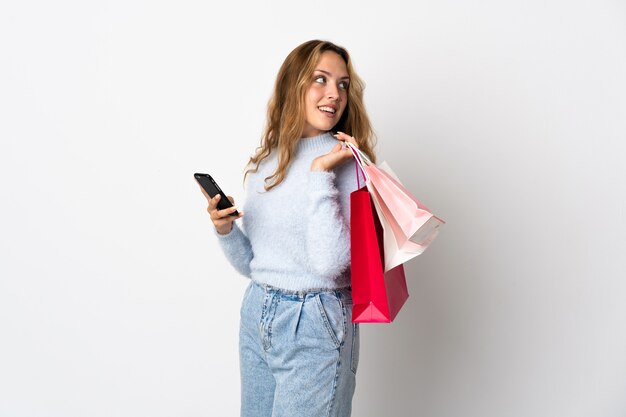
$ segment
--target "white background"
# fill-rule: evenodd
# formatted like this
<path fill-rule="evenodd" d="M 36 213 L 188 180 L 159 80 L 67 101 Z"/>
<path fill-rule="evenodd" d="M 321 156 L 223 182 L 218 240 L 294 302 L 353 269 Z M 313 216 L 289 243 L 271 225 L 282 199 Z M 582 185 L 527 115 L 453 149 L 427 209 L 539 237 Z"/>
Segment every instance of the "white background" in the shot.
<path fill-rule="evenodd" d="M 0 7 L 0 405 L 1 417 L 168 416 L 237 416 L 239 405 L 237 337 L 240 300 L 247 282 L 228 264 L 213 237 L 205 200 L 191 174 L 211 172 L 226 191 L 242 200 L 242 169 L 261 138 L 266 106 L 280 63 L 293 48 L 308 39 L 323 38 L 347 47 L 366 86 L 366 105 L 379 138 L 377 150 L 413 192 L 448 223 L 430 249 L 406 266 L 411 297 L 393 325 L 362 325 L 361 359 L 354 402 L 354 416 L 497 417 L 622 417 L 626 415 L 626 168 L 626 4 L 622 1 L 492 1 L 342 2 L 70 1 L 5 1 Z"/>

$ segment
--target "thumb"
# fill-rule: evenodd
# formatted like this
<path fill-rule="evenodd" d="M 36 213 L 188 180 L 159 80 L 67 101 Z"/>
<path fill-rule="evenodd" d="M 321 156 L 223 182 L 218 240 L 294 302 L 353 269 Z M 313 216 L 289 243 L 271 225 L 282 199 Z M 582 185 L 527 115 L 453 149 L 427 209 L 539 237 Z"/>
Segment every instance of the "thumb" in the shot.
<path fill-rule="evenodd" d="M 331 152 L 337 152 L 341 150 L 342 148 L 342 143 L 337 143 L 333 148 Z"/>

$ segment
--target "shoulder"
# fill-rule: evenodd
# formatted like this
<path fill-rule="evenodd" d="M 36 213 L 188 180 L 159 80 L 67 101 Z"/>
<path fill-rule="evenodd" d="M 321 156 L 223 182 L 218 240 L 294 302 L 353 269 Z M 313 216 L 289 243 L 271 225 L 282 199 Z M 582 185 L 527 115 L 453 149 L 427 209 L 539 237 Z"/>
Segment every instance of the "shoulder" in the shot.
<path fill-rule="evenodd" d="M 246 166 L 245 171 L 248 172 L 246 179 L 246 183 L 250 180 L 252 183 L 260 178 L 262 182 L 264 178 L 271 174 L 276 167 L 277 163 L 276 152 L 271 152 L 269 156 L 262 160 L 258 164 L 254 163 L 251 163 Z"/>

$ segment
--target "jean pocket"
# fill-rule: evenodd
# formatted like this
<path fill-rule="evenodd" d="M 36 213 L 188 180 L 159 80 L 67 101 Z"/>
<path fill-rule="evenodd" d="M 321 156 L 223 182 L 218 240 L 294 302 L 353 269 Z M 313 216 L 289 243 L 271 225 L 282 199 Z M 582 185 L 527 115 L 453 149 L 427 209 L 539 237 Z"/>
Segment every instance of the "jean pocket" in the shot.
<path fill-rule="evenodd" d="M 359 325 L 358 323 L 352 323 L 353 329 L 352 341 L 351 352 L 351 368 L 352 372 L 356 374 L 358 366 L 360 346 Z"/>
<path fill-rule="evenodd" d="M 327 333 L 335 348 L 339 348 L 343 344 L 346 332 L 346 313 L 344 305 L 341 302 L 333 293 L 318 293 L 315 298 L 319 314 L 323 325 Z"/>

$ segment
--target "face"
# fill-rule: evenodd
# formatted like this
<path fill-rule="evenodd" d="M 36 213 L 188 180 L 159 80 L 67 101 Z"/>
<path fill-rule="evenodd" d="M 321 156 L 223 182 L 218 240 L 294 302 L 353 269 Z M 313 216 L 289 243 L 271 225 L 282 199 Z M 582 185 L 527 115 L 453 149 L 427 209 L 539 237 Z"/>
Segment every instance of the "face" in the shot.
<path fill-rule="evenodd" d="M 349 79 L 346 65 L 340 55 L 331 51 L 324 51 L 313 73 L 310 86 L 305 96 L 305 110 L 306 122 L 302 137 L 312 137 L 330 130 L 338 123 L 347 105 Z"/>

